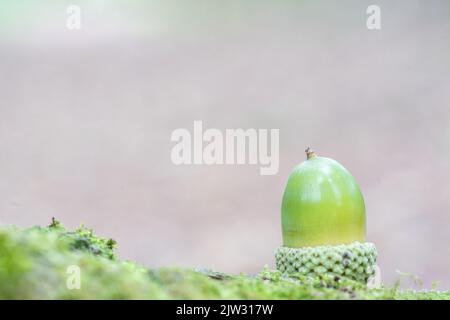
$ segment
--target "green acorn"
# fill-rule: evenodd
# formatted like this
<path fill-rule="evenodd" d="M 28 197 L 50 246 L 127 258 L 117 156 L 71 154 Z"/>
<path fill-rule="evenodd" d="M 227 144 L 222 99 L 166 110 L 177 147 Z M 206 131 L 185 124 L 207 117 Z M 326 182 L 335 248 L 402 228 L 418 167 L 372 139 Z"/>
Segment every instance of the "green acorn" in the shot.
<path fill-rule="evenodd" d="M 365 243 L 366 231 L 366 221 L 364 200 L 359 187 L 352 175 L 340 164 L 333 159 L 317 156 L 309 147 L 306 151 L 307 160 L 295 167 L 289 178 L 284 192 L 282 204 L 282 224 L 283 246 L 277 249 L 275 254 L 277 268 L 281 271 L 287 273 L 295 272 L 310 276 L 322 275 L 326 273 L 349 278 L 365 283 L 374 274 L 377 254 L 375 246 L 371 243 Z"/>

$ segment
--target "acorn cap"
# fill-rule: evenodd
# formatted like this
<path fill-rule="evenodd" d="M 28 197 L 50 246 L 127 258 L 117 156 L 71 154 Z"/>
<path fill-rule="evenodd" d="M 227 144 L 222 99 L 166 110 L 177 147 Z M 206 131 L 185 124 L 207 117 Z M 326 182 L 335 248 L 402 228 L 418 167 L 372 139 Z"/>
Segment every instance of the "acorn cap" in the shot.
<path fill-rule="evenodd" d="M 316 277 L 325 274 L 348 278 L 365 284 L 375 273 L 377 254 L 376 248 L 374 244 L 366 242 L 366 243 L 353 242 L 349 244 L 330 246 L 322 246 L 298 248 L 280 247 L 275 251 L 276 265 L 277 269 L 284 273 L 288 274 L 297 273 L 306 276 Z"/>

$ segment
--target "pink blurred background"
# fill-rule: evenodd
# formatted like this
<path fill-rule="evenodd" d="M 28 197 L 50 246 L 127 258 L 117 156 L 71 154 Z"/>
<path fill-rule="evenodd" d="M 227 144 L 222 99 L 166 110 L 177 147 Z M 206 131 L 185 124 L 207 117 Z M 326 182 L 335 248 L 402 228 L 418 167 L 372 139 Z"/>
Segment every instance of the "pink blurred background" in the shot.
<path fill-rule="evenodd" d="M 427 288 L 436 280 L 442 289 L 450 289 L 450 3 L 446 1 L 236 1 L 57 1 L 38 1 L 1 1 L 0 11 L 0 223 L 24 226 L 48 224 L 53 215 L 72 228 L 84 222 L 99 234 L 118 240 L 120 257 L 136 260 L 150 267 L 173 265 L 210 268 L 228 272 L 257 273 L 265 264 L 274 267 L 273 251 L 281 244 L 280 209 L 282 193 L 291 169 L 305 158 L 304 147 L 310 145 L 321 155 L 331 157 L 342 163 L 357 179 L 365 197 L 368 219 L 368 240 L 377 244 L 383 280 L 390 284 L 399 278 L 396 270 L 413 273 L 423 279 Z M 276 176 L 260 176 L 258 166 L 174 166 L 170 159 L 172 130 L 181 127 L 192 130 L 193 120 L 202 120 L 206 128 L 280 128 L 280 170 Z M 372 3 L 381 6 L 382 30 L 370 32 L 366 27 L 366 7 Z M 72 3 L 81 6 L 81 30 L 66 29 L 66 7 Z"/>

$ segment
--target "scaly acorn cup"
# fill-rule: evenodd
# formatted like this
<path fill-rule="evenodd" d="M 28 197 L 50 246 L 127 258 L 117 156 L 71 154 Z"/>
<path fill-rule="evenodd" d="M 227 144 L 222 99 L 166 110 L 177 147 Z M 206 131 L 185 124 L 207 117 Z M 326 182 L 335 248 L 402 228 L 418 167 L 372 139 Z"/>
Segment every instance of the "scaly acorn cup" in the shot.
<path fill-rule="evenodd" d="M 284 193 L 282 203 L 282 224 L 283 246 L 278 248 L 275 253 L 277 269 L 285 273 L 298 273 L 309 276 L 315 276 L 326 274 L 341 276 L 365 283 L 375 272 L 377 253 L 374 244 L 365 242 L 366 232 L 366 222 L 364 201 L 360 189 L 352 175 L 340 164 L 333 159 L 317 156 L 309 147 L 306 151 L 307 160 L 295 167 L 288 180 Z"/>

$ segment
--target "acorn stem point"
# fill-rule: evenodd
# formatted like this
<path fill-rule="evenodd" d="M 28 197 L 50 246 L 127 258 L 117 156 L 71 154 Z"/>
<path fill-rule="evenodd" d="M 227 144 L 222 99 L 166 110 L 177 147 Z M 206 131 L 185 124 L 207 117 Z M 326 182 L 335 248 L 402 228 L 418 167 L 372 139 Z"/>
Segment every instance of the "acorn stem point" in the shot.
<path fill-rule="evenodd" d="M 307 147 L 305 151 L 307 156 L 307 159 L 310 159 L 317 156 L 314 151 L 315 150 L 313 150 L 309 147 Z"/>

